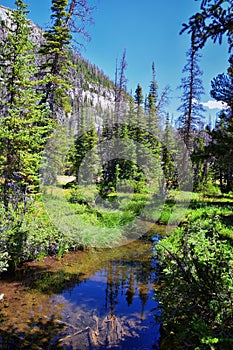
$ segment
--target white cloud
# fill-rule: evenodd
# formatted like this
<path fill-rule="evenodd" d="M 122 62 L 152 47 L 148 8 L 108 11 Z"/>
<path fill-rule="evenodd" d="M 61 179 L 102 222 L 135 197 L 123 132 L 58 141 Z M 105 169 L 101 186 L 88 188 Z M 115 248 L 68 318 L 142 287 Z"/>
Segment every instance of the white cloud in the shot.
<path fill-rule="evenodd" d="M 206 107 L 210 109 L 228 109 L 228 105 L 224 102 L 220 101 L 210 100 L 206 102 L 202 102 L 201 104 Z"/>

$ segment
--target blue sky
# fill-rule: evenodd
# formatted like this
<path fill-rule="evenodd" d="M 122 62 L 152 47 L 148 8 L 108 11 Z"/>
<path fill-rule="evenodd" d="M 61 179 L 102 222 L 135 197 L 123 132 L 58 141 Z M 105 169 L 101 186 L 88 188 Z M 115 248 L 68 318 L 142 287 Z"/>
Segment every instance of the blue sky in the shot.
<path fill-rule="evenodd" d="M 85 44 L 86 49 L 81 52 L 84 57 L 101 68 L 110 78 L 114 80 L 116 58 L 121 59 L 124 48 L 128 51 L 126 56 L 128 65 L 126 73 L 128 80 L 128 89 L 134 92 L 138 82 L 142 85 L 144 94 L 148 93 L 151 76 L 151 63 L 155 61 L 156 75 L 160 93 L 167 84 L 172 88 L 170 105 L 167 109 L 177 117 L 176 110 L 179 104 L 178 98 L 182 92 L 176 89 L 180 83 L 183 67 L 186 62 L 185 52 L 189 49 L 190 40 L 188 34 L 178 35 L 183 23 L 187 21 L 190 16 L 199 10 L 200 1 L 189 0 L 97 0 L 90 1 L 97 6 L 93 14 L 94 24 L 87 29 L 93 39 Z M 209 95 L 211 79 L 220 73 L 226 71 L 228 64 L 228 49 L 225 41 L 221 46 L 209 42 L 202 51 L 200 66 L 204 73 L 203 82 L 206 94 L 203 98 L 203 102 L 207 102 L 212 99 Z M 30 13 L 29 17 L 42 27 L 49 21 L 51 0 L 24 0 L 29 6 Z M 14 5 L 14 0 L 1 0 L 0 4 L 11 7 Z M 216 109 L 207 110 L 206 115 L 215 115 Z"/>

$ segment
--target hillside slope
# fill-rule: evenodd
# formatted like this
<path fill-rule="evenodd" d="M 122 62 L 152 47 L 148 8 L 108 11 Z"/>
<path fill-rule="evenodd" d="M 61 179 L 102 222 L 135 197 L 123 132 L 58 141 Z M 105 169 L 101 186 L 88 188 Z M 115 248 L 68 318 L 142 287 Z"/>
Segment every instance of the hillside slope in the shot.
<path fill-rule="evenodd" d="M 72 105 L 78 105 L 78 109 L 84 106 L 87 107 L 96 107 L 100 110 L 104 110 L 111 107 L 114 102 L 114 84 L 104 73 L 104 72 L 95 65 L 86 60 L 80 55 L 73 55 L 73 62 L 76 68 L 74 86 L 70 94 L 72 101 Z M 10 26 L 9 11 L 13 11 L 11 9 L 4 6 L 0 5 L 0 37 L 2 41 L 6 36 L 6 31 L 3 24 Z M 43 41 L 43 31 L 41 28 L 31 21 L 30 23 L 32 28 L 31 37 L 32 41 L 38 45 L 37 48 L 40 46 Z M 40 59 L 38 57 L 38 62 Z"/>

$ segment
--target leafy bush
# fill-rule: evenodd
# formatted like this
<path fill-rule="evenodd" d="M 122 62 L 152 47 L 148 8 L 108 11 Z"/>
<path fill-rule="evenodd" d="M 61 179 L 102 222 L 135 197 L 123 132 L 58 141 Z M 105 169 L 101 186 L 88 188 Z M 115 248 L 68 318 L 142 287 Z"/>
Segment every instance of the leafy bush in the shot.
<path fill-rule="evenodd" d="M 147 186 L 146 187 L 146 182 L 141 180 L 142 181 L 139 181 L 131 180 L 131 185 L 133 188 L 135 193 L 144 194 L 142 193 L 147 193 L 149 192 Z"/>
<path fill-rule="evenodd" d="M 233 260 L 233 253 L 230 241 L 224 239 L 217 229 L 219 225 L 219 218 L 215 215 L 211 215 L 208 219 L 204 218 L 200 218 L 194 223 L 187 224 L 181 229 L 177 229 L 171 236 L 164 239 L 157 245 L 157 251 L 159 260 L 162 270 L 160 279 L 161 283 L 161 288 L 156 292 L 161 304 L 163 325 L 163 330 L 172 340 L 172 346 L 167 345 L 166 349 L 185 349 L 189 348 L 204 349 L 229 349 L 230 342 L 233 342 L 232 336 L 233 332 L 233 276 L 232 272 Z"/>
<path fill-rule="evenodd" d="M 199 185 L 198 191 L 199 191 L 205 195 L 207 195 L 211 197 L 211 196 L 215 197 L 213 196 L 221 196 L 222 194 L 220 187 L 216 185 L 210 183 L 206 183 L 208 184 Z"/>
<path fill-rule="evenodd" d="M 89 191 L 85 189 L 85 186 L 83 189 L 78 186 L 76 186 L 72 188 L 68 197 L 68 201 L 71 203 L 76 203 L 81 204 L 90 205 L 94 203 L 94 193 Z"/>
<path fill-rule="evenodd" d="M 22 217 L 19 213 L 14 211 L 9 208 L 9 211 L 6 213 L 3 206 L 2 204 L 0 214 L 0 274 L 8 269 L 14 269 L 19 263 L 21 259 L 22 250 L 23 244 L 25 238 L 24 235 L 19 233 L 19 230 L 21 226 L 22 221 L 21 217 Z"/>
<path fill-rule="evenodd" d="M 60 232 L 56 228 L 51 222 L 46 212 L 40 202 L 34 202 L 28 209 L 27 213 L 10 211 L 6 213 L 3 207 L 1 208 L 0 217 L 0 273 L 9 270 L 13 270 L 23 262 L 42 258 L 47 255 L 56 254 L 61 254 L 69 249 L 76 249 L 79 243 L 74 241 L 73 237 L 65 236 Z"/>
<path fill-rule="evenodd" d="M 48 255 L 56 254 L 59 250 L 60 243 L 62 240 L 62 235 L 50 221 L 49 217 L 44 209 L 40 204 L 41 203 L 37 203 L 33 206 L 32 206 L 25 216 L 20 230 L 20 233 L 25 235 L 25 240 L 23 245 L 22 254 L 22 260 L 25 261 L 37 259 L 39 260 Z"/>
<path fill-rule="evenodd" d="M 132 201 L 134 200 L 130 201 L 127 205 L 125 209 L 128 211 L 131 211 L 135 213 L 135 214 L 139 214 L 144 208 L 146 204 L 146 202 L 147 201 L 143 200 L 134 201 L 136 200 Z"/>

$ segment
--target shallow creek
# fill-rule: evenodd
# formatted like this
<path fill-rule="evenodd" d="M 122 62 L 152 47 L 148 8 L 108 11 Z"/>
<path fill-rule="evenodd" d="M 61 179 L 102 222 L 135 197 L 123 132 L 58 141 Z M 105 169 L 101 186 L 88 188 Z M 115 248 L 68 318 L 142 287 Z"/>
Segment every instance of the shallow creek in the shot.
<path fill-rule="evenodd" d="M 79 350 L 90 349 L 135 349 L 139 350 L 158 349 L 159 331 L 159 326 L 154 317 L 158 308 L 158 304 L 154 299 L 153 289 L 156 283 L 156 272 L 157 262 L 154 257 L 153 249 L 158 238 L 158 227 L 149 240 L 139 240 L 114 249 L 97 250 L 69 253 L 59 260 L 53 257 L 46 258 L 41 262 L 28 263 L 14 275 L 0 281 L 0 294 L 4 294 L 0 304 L 0 349 L 75 349 Z"/>

